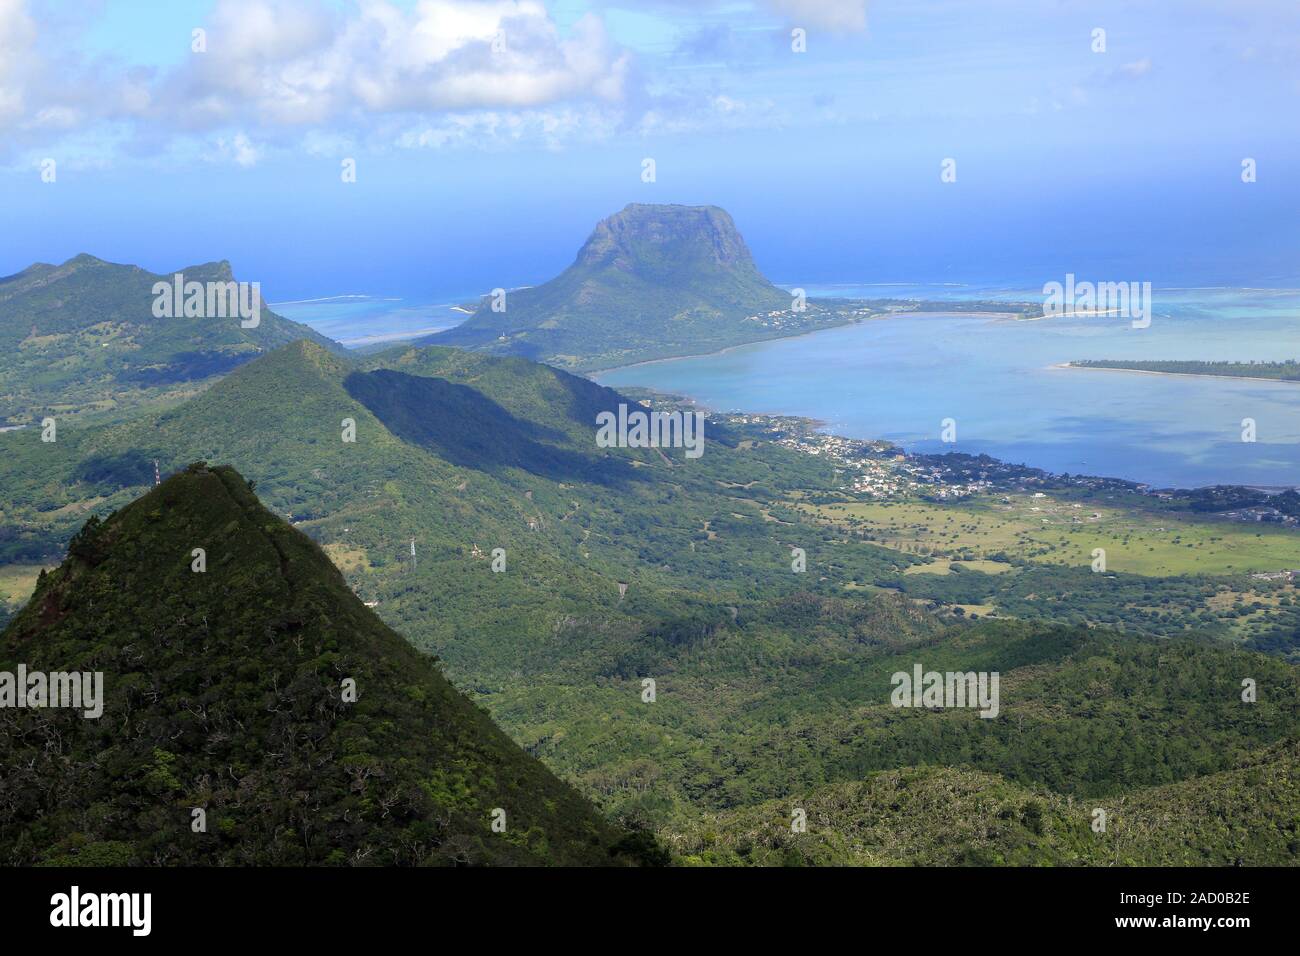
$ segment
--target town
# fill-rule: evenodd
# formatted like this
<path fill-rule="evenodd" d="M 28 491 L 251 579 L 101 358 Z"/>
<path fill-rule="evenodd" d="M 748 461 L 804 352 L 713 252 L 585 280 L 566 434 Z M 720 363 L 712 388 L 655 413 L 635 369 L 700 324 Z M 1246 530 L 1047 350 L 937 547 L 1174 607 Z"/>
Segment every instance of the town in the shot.
<path fill-rule="evenodd" d="M 1097 492 L 1122 492 L 1146 496 L 1174 507 L 1213 515 L 1228 520 L 1300 527 L 1300 497 L 1294 488 L 1256 489 L 1226 486 L 1203 489 L 1162 489 L 1138 482 L 1097 476 L 1061 474 L 999 460 L 988 456 L 954 452 L 940 455 L 908 453 L 889 441 L 850 438 L 821 431 L 825 423 L 799 417 L 733 413 L 722 417 L 728 424 L 762 429 L 778 445 L 832 462 L 845 479 L 840 491 L 879 500 L 919 499 L 934 501 L 961 499 L 972 495 L 1076 489 Z"/>

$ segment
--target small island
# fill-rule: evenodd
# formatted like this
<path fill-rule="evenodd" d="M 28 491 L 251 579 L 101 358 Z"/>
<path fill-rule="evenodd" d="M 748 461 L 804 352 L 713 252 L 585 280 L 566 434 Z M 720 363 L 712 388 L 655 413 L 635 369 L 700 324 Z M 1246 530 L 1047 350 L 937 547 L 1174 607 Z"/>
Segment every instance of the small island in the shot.
<path fill-rule="evenodd" d="M 1289 381 L 1300 382 L 1300 362 L 1292 359 L 1281 362 L 1229 362 L 1154 360 L 1083 360 L 1066 363 L 1060 367 L 1102 369 L 1167 374 L 1244 378 L 1278 381 Z"/>

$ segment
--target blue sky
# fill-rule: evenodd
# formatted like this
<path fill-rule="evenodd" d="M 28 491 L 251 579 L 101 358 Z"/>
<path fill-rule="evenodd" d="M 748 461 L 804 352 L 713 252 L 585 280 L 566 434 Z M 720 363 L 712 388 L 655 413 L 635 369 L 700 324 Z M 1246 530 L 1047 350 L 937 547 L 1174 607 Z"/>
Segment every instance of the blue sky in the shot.
<path fill-rule="evenodd" d="M 932 281 L 1037 285 L 1066 273 L 1170 284 L 1300 285 L 1300 5 L 1288 0 L 872 0 L 663 0 L 637 3 L 521 0 L 387 2 L 0 0 L 0 274 L 84 252 L 161 271 L 225 257 L 276 300 L 359 292 L 441 299 L 542 281 L 567 265 L 595 221 L 631 201 L 713 203 L 731 211 L 765 272 L 784 283 Z M 1257 160 L 1258 182 L 1240 181 L 1244 157 Z M 355 159 L 357 182 L 341 182 L 340 162 Z M 944 159 L 956 160 L 957 182 L 939 181 Z M 643 158 L 655 158 L 656 182 L 641 182 Z M 191 51 L 193 29 L 206 29 L 206 52 Z M 792 51 L 792 29 L 806 30 L 806 53 Z M 56 182 L 41 181 L 44 159 L 56 160 Z M 1094 29 L 1105 30 L 1105 52 L 1094 52 Z"/>

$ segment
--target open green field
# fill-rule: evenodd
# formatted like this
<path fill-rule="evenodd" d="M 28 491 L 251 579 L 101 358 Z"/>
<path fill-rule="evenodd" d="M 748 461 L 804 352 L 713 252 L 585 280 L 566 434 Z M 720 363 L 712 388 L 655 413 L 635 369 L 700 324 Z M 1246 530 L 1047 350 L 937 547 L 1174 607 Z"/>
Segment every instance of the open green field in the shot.
<path fill-rule="evenodd" d="M 1011 570 L 1014 566 L 1004 562 L 980 559 L 962 561 L 943 558 L 938 558 L 924 564 L 912 565 L 904 569 L 904 574 L 950 574 L 954 566 L 967 570 L 978 571 L 989 574 L 999 574 Z"/>
<path fill-rule="evenodd" d="M 34 590 L 39 573 L 42 569 L 42 565 L 13 564 L 9 565 L 0 565 L 0 604 L 7 604 L 15 608 L 25 602 Z"/>
<path fill-rule="evenodd" d="M 1044 563 L 1081 566 L 1091 565 L 1094 548 L 1105 549 L 1107 570 L 1155 576 L 1257 572 L 1300 568 L 1300 534 L 1286 529 L 1214 519 L 1194 518 L 1171 512 L 1117 507 L 1053 497 L 1022 494 L 943 505 L 920 502 L 799 505 L 824 520 L 870 534 L 880 544 L 907 552 L 948 559 L 981 560 L 998 554 Z M 947 573 L 947 564 L 934 568 L 937 573 Z"/>

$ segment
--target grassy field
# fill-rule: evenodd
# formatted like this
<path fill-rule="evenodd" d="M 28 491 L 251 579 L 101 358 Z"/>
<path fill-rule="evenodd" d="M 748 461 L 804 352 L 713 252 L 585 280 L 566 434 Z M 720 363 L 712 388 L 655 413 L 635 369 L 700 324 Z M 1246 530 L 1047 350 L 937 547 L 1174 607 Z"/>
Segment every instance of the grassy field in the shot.
<path fill-rule="evenodd" d="M 998 561 L 980 559 L 963 561 L 952 560 L 945 558 L 937 558 L 925 564 L 910 566 L 904 570 L 903 574 L 950 574 L 954 565 L 963 569 L 978 571 L 989 574 L 1000 574 L 1012 569 L 1012 565 Z"/>
<path fill-rule="evenodd" d="M 0 565 L 0 602 L 15 608 L 26 601 L 34 589 L 38 575 L 42 569 L 42 565 Z"/>
<path fill-rule="evenodd" d="M 366 551 L 361 548 L 352 547 L 339 543 L 328 543 L 323 545 L 323 549 L 335 565 L 346 575 L 369 570 L 370 566 L 370 561 Z"/>
<path fill-rule="evenodd" d="M 920 502 L 799 505 L 802 509 L 828 521 L 868 533 L 885 546 L 938 559 L 982 560 L 997 554 L 1046 563 L 1085 566 L 1092 563 L 1094 548 L 1105 549 L 1107 570 L 1157 576 L 1197 573 L 1224 574 L 1300 568 L 1300 534 L 1285 529 L 1157 511 L 1022 494 L 943 505 Z M 947 574 L 949 565 L 929 566 L 924 569 Z"/>

